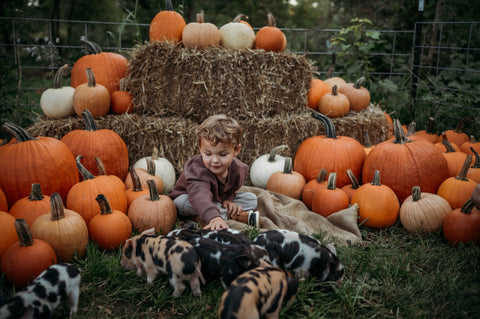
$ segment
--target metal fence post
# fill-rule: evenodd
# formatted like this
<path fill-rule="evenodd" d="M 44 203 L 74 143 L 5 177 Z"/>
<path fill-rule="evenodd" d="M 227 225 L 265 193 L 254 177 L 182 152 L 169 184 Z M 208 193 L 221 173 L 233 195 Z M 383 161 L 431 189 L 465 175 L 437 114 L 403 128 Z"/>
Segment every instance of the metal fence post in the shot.
<path fill-rule="evenodd" d="M 411 95 L 412 101 L 411 106 L 409 112 L 413 119 L 415 114 L 415 109 L 414 105 L 415 105 L 417 86 L 418 78 L 419 74 L 418 74 L 420 59 L 420 50 L 416 50 L 416 46 L 420 46 L 421 41 L 422 29 L 423 14 L 424 6 L 424 0 L 419 0 L 418 13 L 418 20 L 415 24 L 414 31 L 414 35 L 413 37 L 414 41 L 412 49 L 413 59 L 412 71 L 411 88 Z"/>

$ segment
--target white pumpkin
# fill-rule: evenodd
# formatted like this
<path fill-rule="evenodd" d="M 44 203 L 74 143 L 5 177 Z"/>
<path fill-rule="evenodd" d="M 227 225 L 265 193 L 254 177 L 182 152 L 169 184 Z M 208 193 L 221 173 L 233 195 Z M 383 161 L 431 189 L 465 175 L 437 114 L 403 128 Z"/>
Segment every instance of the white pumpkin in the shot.
<path fill-rule="evenodd" d="M 176 181 L 176 173 L 173 165 L 168 159 L 158 156 L 158 149 L 154 146 L 153 151 L 151 156 L 144 157 L 136 161 L 133 167 L 136 168 L 140 168 L 147 169 L 147 158 L 152 159 L 155 165 L 155 175 L 159 176 L 162 180 L 164 184 L 164 193 L 167 194 L 171 191 Z"/>
<path fill-rule="evenodd" d="M 255 40 L 255 34 L 252 28 L 246 23 L 239 21 L 243 15 L 240 14 L 231 22 L 224 25 L 220 28 L 221 38 L 221 45 L 226 48 L 233 49 L 241 49 L 252 48 L 254 44 Z"/>
<path fill-rule="evenodd" d="M 44 91 L 41 96 L 40 101 L 40 106 L 43 112 L 48 118 L 53 119 L 58 119 L 66 117 L 70 115 L 74 114 L 73 101 L 73 94 L 75 90 L 72 86 L 67 86 L 61 87 L 62 82 L 62 78 L 65 71 L 68 67 L 66 63 L 65 65 L 58 69 L 54 77 L 54 88 L 50 88 Z"/>
<path fill-rule="evenodd" d="M 250 168 L 250 180 L 253 186 L 261 188 L 266 189 L 266 185 L 269 178 L 274 172 L 283 171 L 285 163 L 285 157 L 277 154 L 281 151 L 289 147 L 286 145 L 281 145 L 272 149 L 269 154 L 262 155 L 256 159 L 252 164 Z"/>

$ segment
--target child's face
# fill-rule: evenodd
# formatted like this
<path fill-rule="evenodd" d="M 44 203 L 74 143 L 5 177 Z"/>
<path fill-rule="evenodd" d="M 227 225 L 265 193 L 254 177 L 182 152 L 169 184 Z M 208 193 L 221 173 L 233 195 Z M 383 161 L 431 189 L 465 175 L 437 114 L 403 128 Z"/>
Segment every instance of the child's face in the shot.
<path fill-rule="evenodd" d="M 207 140 L 202 138 L 200 145 L 200 152 L 204 164 L 211 172 L 215 174 L 220 181 L 224 182 L 226 179 L 228 174 L 228 170 L 235 156 L 239 154 L 241 148 L 240 144 L 236 149 L 231 143 L 220 142 L 214 146 Z"/>

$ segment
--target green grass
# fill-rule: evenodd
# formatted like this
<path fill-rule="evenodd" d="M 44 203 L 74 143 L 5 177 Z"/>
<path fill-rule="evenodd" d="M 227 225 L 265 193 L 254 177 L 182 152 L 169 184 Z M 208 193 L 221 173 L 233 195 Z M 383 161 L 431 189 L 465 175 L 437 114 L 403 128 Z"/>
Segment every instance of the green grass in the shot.
<path fill-rule="evenodd" d="M 308 280 L 301 282 L 296 298 L 282 308 L 280 318 L 470 318 L 480 318 L 480 248 L 472 244 L 453 247 L 439 234 L 409 234 L 399 224 L 386 230 L 361 228 L 364 244 L 357 246 L 337 247 L 338 254 L 346 268 L 346 275 L 342 284 L 318 283 Z M 215 318 L 223 289 L 219 282 L 209 283 L 202 287 L 202 298 L 194 298 L 189 289 L 177 300 L 170 297 L 173 291 L 165 277 L 161 276 L 149 287 L 144 277 L 137 276 L 135 272 L 126 270 L 119 264 L 121 251 L 107 252 L 100 251 L 95 244 L 89 243 L 85 258 L 73 261 L 82 269 L 82 277 L 79 310 L 74 318 Z M 14 290 L 7 284 L 2 274 L 0 278 L 0 288 L 8 297 Z M 64 318 L 68 316 L 68 307 L 62 306 L 53 318 Z M 250 237 L 256 235 L 251 231 Z"/>

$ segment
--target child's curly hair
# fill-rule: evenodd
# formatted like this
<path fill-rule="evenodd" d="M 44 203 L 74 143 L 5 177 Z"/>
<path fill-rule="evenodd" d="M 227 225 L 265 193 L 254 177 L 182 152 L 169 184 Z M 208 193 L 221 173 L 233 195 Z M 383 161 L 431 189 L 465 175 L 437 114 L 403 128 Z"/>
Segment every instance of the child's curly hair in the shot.
<path fill-rule="evenodd" d="M 213 115 L 203 121 L 197 129 L 197 133 L 199 145 L 201 144 L 201 139 L 203 138 L 209 141 L 212 145 L 216 145 L 220 142 L 231 143 L 235 149 L 237 147 L 241 144 L 240 140 L 242 132 L 242 128 L 237 121 L 231 118 L 224 115 Z"/>

